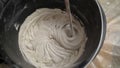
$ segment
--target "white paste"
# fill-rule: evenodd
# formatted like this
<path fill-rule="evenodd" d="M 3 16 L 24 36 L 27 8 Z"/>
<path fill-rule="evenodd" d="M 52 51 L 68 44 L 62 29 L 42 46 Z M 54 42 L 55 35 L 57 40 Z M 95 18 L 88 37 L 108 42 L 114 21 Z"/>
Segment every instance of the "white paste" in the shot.
<path fill-rule="evenodd" d="M 66 12 L 59 9 L 55 9 L 41 8 L 43 9 L 38 9 L 33 13 L 29 16 L 28 16 L 22 25 L 21 24 L 19 35 L 19 47 L 22 54 L 25 60 L 29 63 L 33 65 L 37 68 L 72 68 L 72 67 L 74 64 L 79 58 L 82 54 L 84 50 L 85 45 L 87 38 L 85 33 L 84 28 L 85 27 L 81 26 L 80 21 L 79 21 L 73 17 L 73 28 L 74 28 L 73 32 L 74 32 L 72 37 L 69 36 L 69 30 L 65 25 L 69 24 L 69 18 Z"/>

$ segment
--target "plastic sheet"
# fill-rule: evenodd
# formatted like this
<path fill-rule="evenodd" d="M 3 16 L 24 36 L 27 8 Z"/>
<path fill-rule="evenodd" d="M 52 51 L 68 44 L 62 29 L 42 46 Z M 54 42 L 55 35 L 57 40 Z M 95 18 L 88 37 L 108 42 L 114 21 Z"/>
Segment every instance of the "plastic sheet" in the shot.
<path fill-rule="evenodd" d="M 108 24 L 107 25 L 107 29 L 106 38 L 104 42 L 104 44 L 100 52 L 97 56 L 93 61 L 87 68 L 120 68 L 120 0 L 99 0 L 100 2 L 101 3 L 106 15 Z"/>

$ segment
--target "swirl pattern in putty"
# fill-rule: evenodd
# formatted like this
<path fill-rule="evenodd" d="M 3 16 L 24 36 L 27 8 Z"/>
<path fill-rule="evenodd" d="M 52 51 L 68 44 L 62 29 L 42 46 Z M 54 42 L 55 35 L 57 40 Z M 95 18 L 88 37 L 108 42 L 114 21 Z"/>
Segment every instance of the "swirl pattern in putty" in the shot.
<path fill-rule="evenodd" d="M 72 22 L 73 28 L 73 34 L 74 35 L 70 36 L 70 31 L 68 27 L 66 26 L 70 23 L 69 18 L 66 12 L 61 10 L 62 9 L 56 9 L 40 8 L 42 9 L 37 9 L 37 10 L 27 17 L 23 24 L 21 25 L 19 33 L 19 38 L 18 43 L 19 41 L 19 47 L 22 54 L 25 60 L 29 63 L 33 65 L 37 68 L 72 68 L 72 67 L 76 61 L 77 61 L 84 51 L 85 44 L 87 40 L 87 38 L 85 32 L 84 26 L 83 26 L 80 24 L 81 22 L 77 20 L 74 16 L 72 16 L 73 18 L 73 24 Z"/>

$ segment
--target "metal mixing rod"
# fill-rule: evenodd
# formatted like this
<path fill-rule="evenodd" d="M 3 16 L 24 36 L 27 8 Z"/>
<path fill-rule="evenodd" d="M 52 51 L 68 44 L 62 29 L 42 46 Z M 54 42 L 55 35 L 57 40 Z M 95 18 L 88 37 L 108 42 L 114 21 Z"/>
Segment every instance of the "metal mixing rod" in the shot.
<path fill-rule="evenodd" d="M 68 14 L 70 22 L 67 26 L 70 26 L 67 28 L 70 28 L 71 37 L 73 35 L 73 31 L 72 20 L 72 16 L 70 8 L 70 4 L 69 0 L 65 0 L 66 11 Z"/>

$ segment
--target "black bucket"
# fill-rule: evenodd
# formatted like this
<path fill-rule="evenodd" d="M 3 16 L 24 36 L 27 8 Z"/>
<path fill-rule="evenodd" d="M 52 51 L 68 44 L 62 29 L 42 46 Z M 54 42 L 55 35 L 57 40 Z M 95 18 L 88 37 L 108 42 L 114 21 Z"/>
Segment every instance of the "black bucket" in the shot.
<path fill-rule="evenodd" d="M 35 67 L 31 65 L 24 60 L 18 46 L 18 37 L 19 29 L 21 25 L 24 21 L 26 17 L 35 11 L 36 9 L 41 8 L 59 8 L 63 10 L 65 9 L 65 7 L 64 0 L 8 0 L 4 0 L 5 2 L 2 9 L 0 15 L 0 48 L 1 46 L 0 50 L 2 57 L 4 61 L 12 66 L 16 66 L 22 68 L 33 68 Z M 105 37 L 106 29 L 106 21 L 104 13 L 101 7 L 98 2 L 99 1 L 93 0 L 70 0 L 71 5 L 71 9 L 72 13 L 79 17 L 82 20 L 85 27 L 85 31 L 87 35 L 88 39 L 86 45 L 85 50 L 83 54 L 79 59 L 78 62 L 79 62 L 77 66 L 74 68 L 82 68 L 88 65 L 95 57 L 99 51 L 103 43 Z"/>

